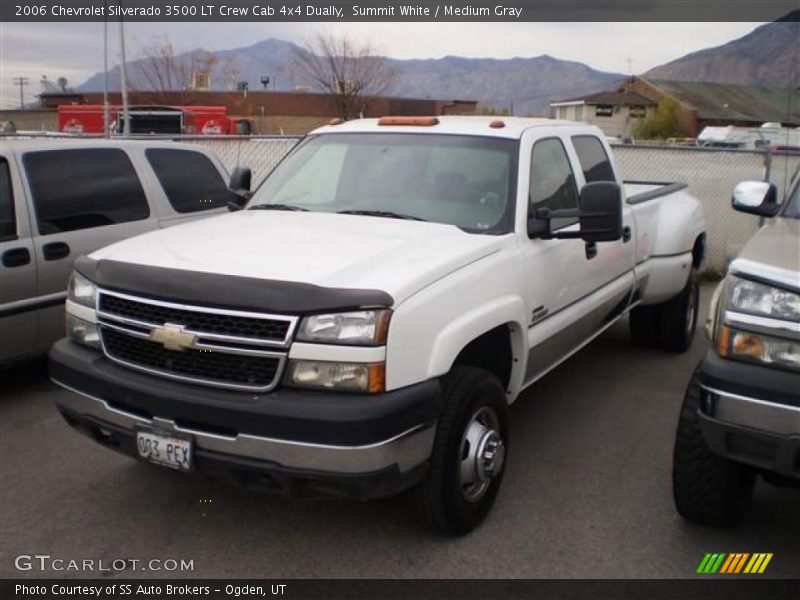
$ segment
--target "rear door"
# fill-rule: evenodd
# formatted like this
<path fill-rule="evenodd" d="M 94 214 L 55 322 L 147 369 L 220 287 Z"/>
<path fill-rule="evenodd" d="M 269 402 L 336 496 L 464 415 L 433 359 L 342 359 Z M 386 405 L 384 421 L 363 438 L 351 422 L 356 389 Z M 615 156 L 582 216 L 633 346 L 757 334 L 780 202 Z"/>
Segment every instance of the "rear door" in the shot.
<path fill-rule="evenodd" d="M 32 354 L 35 349 L 37 322 L 36 275 L 36 265 L 25 201 L 20 180 L 11 154 L 0 152 L 0 364 Z"/>
<path fill-rule="evenodd" d="M 85 148 L 26 152 L 21 159 L 26 173 L 32 207 L 31 218 L 38 271 L 36 294 L 42 300 L 51 301 L 55 306 L 40 312 L 37 347 L 45 351 L 51 343 L 63 335 L 63 306 L 68 279 L 74 259 L 117 241 L 158 228 L 157 220 L 151 210 L 138 174 L 125 150 L 112 147 Z"/>
<path fill-rule="evenodd" d="M 593 286 L 599 289 L 633 270 L 635 258 L 635 241 L 633 237 L 634 224 L 632 211 L 623 198 L 623 239 L 612 242 L 604 242 L 595 244 L 596 253 L 592 263 Z M 610 151 L 606 144 L 597 136 L 589 134 L 572 135 L 570 140 L 575 153 L 579 181 L 581 186 L 588 183 L 601 181 L 616 182 L 622 187 L 624 183 L 617 178 L 616 171 L 612 163 Z"/>

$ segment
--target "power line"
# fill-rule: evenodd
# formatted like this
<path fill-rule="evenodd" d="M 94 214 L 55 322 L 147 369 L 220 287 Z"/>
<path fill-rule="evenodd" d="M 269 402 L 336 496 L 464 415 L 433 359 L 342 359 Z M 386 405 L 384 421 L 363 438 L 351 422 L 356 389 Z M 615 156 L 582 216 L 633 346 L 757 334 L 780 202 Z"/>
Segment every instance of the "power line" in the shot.
<path fill-rule="evenodd" d="M 29 84 L 30 78 L 28 77 L 13 77 L 14 85 L 18 85 L 20 89 L 20 109 L 24 108 L 24 86 Z"/>

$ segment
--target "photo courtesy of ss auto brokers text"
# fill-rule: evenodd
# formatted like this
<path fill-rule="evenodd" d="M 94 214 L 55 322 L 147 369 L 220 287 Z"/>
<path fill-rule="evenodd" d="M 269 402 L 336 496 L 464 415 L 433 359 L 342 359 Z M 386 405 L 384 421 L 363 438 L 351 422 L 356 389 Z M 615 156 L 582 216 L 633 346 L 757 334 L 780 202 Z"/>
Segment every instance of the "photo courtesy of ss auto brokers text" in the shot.
<path fill-rule="evenodd" d="M 692 17 L 657 2 L 625 0 L 615 11 L 538 3 L 284 3 L 46 2 L 2 7 L 0 118 L 0 471 L 7 527 L 0 543 L 0 596 L 5 597 L 452 597 L 605 597 L 724 598 L 791 598 L 798 570 L 800 450 L 800 12 L 792 3 L 748 4 L 722 11 L 716 2 L 700 0 Z"/>

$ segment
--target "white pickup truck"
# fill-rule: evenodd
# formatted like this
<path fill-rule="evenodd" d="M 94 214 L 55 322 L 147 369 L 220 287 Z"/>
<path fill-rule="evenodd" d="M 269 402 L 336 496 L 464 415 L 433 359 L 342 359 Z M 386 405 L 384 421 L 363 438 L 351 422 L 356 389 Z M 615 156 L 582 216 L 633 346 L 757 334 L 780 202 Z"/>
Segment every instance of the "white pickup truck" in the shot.
<path fill-rule="evenodd" d="M 508 407 L 524 390 L 630 311 L 633 337 L 680 352 L 691 343 L 697 315 L 697 292 L 691 273 L 703 260 L 705 232 L 701 207 L 680 185 L 636 184 L 624 189 L 600 130 L 580 124 L 538 119 L 461 117 L 392 117 L 328 125 L 310 134 L 281 163 L 248 200 L 232 204 L 232 214 L 148 234 L 113 245 L 76 261 L 67 304 L 69 337 L 57 343 L 50 352 L 52 380 L 70 390 L 55 401 L 68 423 L 110 448 L 182 471 L 206 472 L 255 489 L 374 498 L 414 488 L 421 515 L 436 528 L 455 535 L 470 531 L 484 519 L 500 487 L 509 444 Z"/>

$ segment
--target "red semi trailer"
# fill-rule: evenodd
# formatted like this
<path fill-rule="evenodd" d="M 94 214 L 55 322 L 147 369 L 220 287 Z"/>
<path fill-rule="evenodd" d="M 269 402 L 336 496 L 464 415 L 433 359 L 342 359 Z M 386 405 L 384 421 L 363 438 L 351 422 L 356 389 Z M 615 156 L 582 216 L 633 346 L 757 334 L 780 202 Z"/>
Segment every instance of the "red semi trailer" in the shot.
<path fill-rule="evenodd" d="M 140 106 L 129 106 L 130 132 L 134 134 L 205 135 L 249 135 L 253 133 L 252 121 L 246 118 L 229 116 L 227 106 L 168 106 L 154 105 Z M 89 135 L 100 135 L 104 133 L 102 105 L 59 105 L 58 110 L 58 126 L 60 132 Z M 109 105 L 109 121 L 112 134 L 122 133 L 122 107 L 118 105 Z"/>

